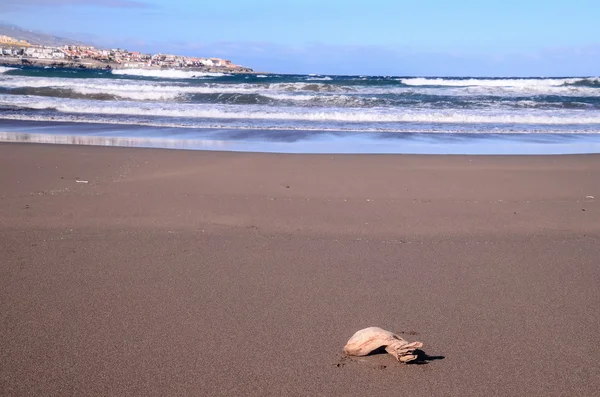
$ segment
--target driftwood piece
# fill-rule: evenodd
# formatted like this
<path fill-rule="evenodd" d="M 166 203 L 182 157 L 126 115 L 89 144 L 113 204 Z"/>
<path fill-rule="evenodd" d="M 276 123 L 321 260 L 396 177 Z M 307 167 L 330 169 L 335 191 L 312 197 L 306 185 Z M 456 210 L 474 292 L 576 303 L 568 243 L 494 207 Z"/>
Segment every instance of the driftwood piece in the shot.
<path fill-rule="evenodd" d="M 365 356 L 382 347 L 385 347 L 386 352 L 392 355 L 400 362 L 408 362 L 417 359 L 417 355 L 413 352 L 424 345 L 420 342 L 415 342 L 409 343 L 401 337 L 393 333 L 377 327 L 370 327 L 358 331 L 348 341 L 344 348 L 344 353 L 350 356 Z"/>

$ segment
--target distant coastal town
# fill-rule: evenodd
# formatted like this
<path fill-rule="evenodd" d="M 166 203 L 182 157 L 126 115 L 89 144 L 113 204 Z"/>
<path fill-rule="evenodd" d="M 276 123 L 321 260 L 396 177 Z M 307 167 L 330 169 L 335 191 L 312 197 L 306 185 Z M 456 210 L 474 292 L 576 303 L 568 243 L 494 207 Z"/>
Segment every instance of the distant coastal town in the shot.
<path fill-rule="evenodd" d="M 121 69 L 125 68 L 156 69 L 166 68 L 195 70 L 209 72 L 244 73 L 253 73 L 252 69 L 239 65 L 234 64 L 229 60 L 218 58 L 210 58 L 194 57 L 166 54 L 149 54 L 117 48 L 113 49 L 101 49 L 90 46 L 79 45 L 47 46 L 35 45 L 24 40 L 20 40 L 0 34 L 0 64 L 17 65 L 44 66 L 85 68 L 96 69 Z"/>

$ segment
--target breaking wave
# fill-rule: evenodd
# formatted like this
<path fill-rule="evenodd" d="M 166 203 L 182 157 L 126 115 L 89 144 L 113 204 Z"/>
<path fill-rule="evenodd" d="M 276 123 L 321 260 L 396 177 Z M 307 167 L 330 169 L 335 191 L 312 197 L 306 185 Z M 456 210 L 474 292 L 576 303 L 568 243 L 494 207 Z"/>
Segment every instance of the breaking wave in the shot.
<path fill-rule="evenodd" d="M 591 77 L 589 78 L 543 79 L 473 79 L 475 78 L 463 79 L 431 78 L 404 78 L 399 80 L 404 84 L 411 86 L 439 86 L 462 87 L 472 87 L 476 86 L 487 87 L 520 87 L 524 88 L 539 87 L 557 87 L 571 85 L 588 86 L 594 86 L 598 85 L 600 81 L 600 77 Z"/>
<path fill-rule="evenodd" d="M 468 99 L 476 102 L 484 97 L 507 97 L 511 98 L 528 97 L 536 97 L 552 95 L 574 98 L 600 98 L 600 84 L 590 79 L 584 84 L 581 79 L 574 79 L 569 85 L 565 85 L 566 79 L 539 83 L 543 80 L 439 80 L 446 82 L 447 86 L 436 86 L 418 85 L 424 81 L 432 82 L 438 80 L 424 79 L 416 79 L 408 84 L 381 85 L 379 80 L 373 84 L 349 84 L 345 81 L 319 82 L 315 81 L 259 82 L 212 82 L 208 80 L 185 81 L 155 80 L 117 80 L 108 78 L 86 78 L 42 77 L 10 75 L 0 75 L 0 89 L 29 88 L 68 88 L 79 94 L 116 100 L 125 99 L 145 101 L 180 101 L 196 94 L 255 94 L 277 96 L 296 95 L 296 98 L 286 97 L 290 100 L 302 104 L 307 95 L 322 96 L 323 100 L 314 103 L 331 104 L 331 95 L 359 95 L 368 99 L 361 102 L 368 107 L 374 103 L 373 98 L 379 99 L 381 104 L 392 97 L 402 97 L 401 104 L 420 96 L 426 100 L 432 99 L 436 102 L 435 96 L 459 100 Z M 466 82 L 478 82 L 472 85 L 458 86 L 458 82 Z M 510 81 L 520 81 L 520 84 L 508 85 Z"/>
<path fill-rule="evenodd" d="M 343 108 L 333 108 L 316 110 L 311 108 L 282 108 L 251 104 L 241 107 L 237 105 L 205 105 L 182 103 L 177 104 L 149 103 L 144 104 L 123 101 L 118 103 L 68 99 L 60 100 L 52 99 L 48 100 L 32 97 L 0 96 L 0 105 L 36 110 L 53 110 L 61 113 L 100 114 L 105 115 L 171 117 L 204 119 L 239 120 L 266 120 L 369 123 L 419 123 L 490 124 L 583 125 L 600 124 L 600 111 L 588 111 L 583 115 L 577 110 L 565 110 L 507 111 L 503 113 L 492 113 L 487 111 L 465 110 L 414 109 L 400 112 L 394 109 L 380 108 L 361 109 Z"/>
<path fill-rule="evenodd" d="M 332 77 L 328 76 L 311 76 L 306 78 L 307 81 L 332 81 L 333 79 Z"/>
<path fill-rule="evenodd" d="M 8 67 L 0 66 L 0 74 L 2 74 L 12 70 L 16 70 L 16 68 L 12 68 Z"/>
<path fill-rule="evenodd" d="M 187 70 L 129 69 L 106 71 L 0 68 L 0 119 L 51 120 L 146 125 L 171 125 L 175 128 L 212 128 L 320 130 L 371 131 L 445 130 L 499 133 L 505 131 L 600 131 L 600 78 L 446 78 L 297 75 L 229 75 L 195 72 Z"/>

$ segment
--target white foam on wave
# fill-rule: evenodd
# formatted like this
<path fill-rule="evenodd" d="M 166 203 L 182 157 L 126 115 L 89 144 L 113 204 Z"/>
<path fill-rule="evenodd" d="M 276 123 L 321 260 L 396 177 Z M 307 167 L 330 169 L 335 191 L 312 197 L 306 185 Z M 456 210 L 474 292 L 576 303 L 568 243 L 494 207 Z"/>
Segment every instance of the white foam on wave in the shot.
<path fill-rule="evenodd" d="M 218 94 L 222 93 L 233 94 L 246 94 L 310 92 L 310 93 L 350 91 L 354 88 L 328 85 L 323 83 L 302 82 L 292 83 L 258 83 L 224 84 L 209 82 L 191 85 L 183 83 L 174 83 L 158 81 L 154 82 L 146 81 L 104 79 L 100 78 L 79 79 L 48 77 L 8 76 L 0 77 L 0 87 L 11 88 L 24 88 L 28 87 L 39 88 L 43 87 L 56 88 L 68 88 L 82 93 L 87 92 L 102 93 L 128 99 L 147 99 L 162 98 L 167 99 L 188 94 Z"/>
<path fill-rule="evenodd" d="M 111 95 L 119 99 L 146 100 L 171 100 L 186 94 L 174 86 L 164 86 L 155 84 L 123 81 L 117 83 L 113 80 L 103 79 L 85 79 L 53 78 L 42 78 L 22 76 L 4 76 L 0 81 L 0 86 L 7 88 L 44 88 L 67 89 L 82 95 Z"/>
<path fill-rule="evenodd" d="M 319 97 L 316 95 L 308 95 L 296 94 L 274 93 L 264 93 L 263 96 L 273 99 L 283 101 L 292 101 L 307 102 Z"/>
<path fill-rule="evenodd" d="M 219 77 L 227 75 L 223 73 L 218 73 L 200 72 L 183 70 L 169 69 L 133 69 L 116 69 L 112 70 L 112 74 L 117 75 L 127 75 L 145 77 L 167 78 L 176 79 L 202 78 L 203 77 Z"/>
<path fill-rule="evenodd" d="M 441 96 L 468 97 L 486 96 L 499 97 L 546 96 L 544 95 L 571 97 L 600 97 L 600 89 L 595 87 L 572 85 L 533 85 L 529 86 L 525 85 L 506 86 L 500 85 L 482 85 L 462 86 L 449 84 L 444 86 L 426 85 L 408 85 L 404 87 L 355 87 L 356 92 L 365 95 L 377 95 L 388 94 L 403 95 L 407 94 Z"/>
<path fill-rule="evenodd" d="M 381 100 L 375 97 L 364 97 L 356 95 L 349 95 L 331 94 L 321 95 L 293 94 L 276 94 L 264 93 L 263 96 L 280 101 L 305 103 L 310 102 L 315 105 L 340 106 L 353 106 L 357 107 L 364 106 L 368 106 Z"/>
<path fill-rule="evenodd" d="M 309 77 L 305 79 L 308 81 L 329 81 L 333 80 L 333 78 L 328 76 L 324 76 L 320 77 Z"/>
<path fill-rule="evenodd" d="M 507 125 L 501 128 L 495 127 L 493 131 L 480 129 L 466 130 L 459 125 L 455 128 L 447 124 L 442 127 L 436 127 L 424 124 L 418 126 L 414 124 L 400 125 L 392 127 L 386 124 L 379 125 L 373 124 L 351 124 L 330 126 L 305 124 L 301 125 L 266 125 L 228 124 L 213 123 L 209 121 L 190 124 L 179 123 L 174 121 L 170 122 L 164 119 L 158 120 L 138 120 L 134 121 L 107 117 L 96 117 L 92 115 L 72 115 L 54 114 L 50 116 L 35 114 L 5 114 L 0 118 L 8 120 L 51 122 L 62 122 L 86 124 L 91 123 L 98 124 L 161 127 L 184 129 L 230 129 L 267 131 L 274 130 L 333 132 L 375 132 L 444 134 L 463 133 L 484 134 L 492 132 L 494 134 L 523 134 L 523 129 L 517 126 Z M 566 129 L 559 126 L 553 129 L 547 126 L 537 129 L 527 129 L 527 134 L 567 134 L 571 133 L 580 134 L 593 134 L 600 135 L 600 126 L 585 128 Z"/>
<path fill-rule="evenodd" d="M 575 85 L 552 85 L 548 84 L 505 86 L 498 85 L 452 86 L 439 87 L 413 85 L 403 87 L 399 86 L 335 85 L 315 81 L 295 82 L 223 84 L 218 82 L 203 81 L 192 84 L 188 82 L 135 80 L 96 78 L 81 79 L 50 77 L 35 77 L 0 74 L 0 87 L 9 88 L 57 88 L 68 89 L 83 95 L 107 95 L 119 99 L 142 101 L 163 101 L 184 100 L 195 94 L 258 94 L 281 100 L 295 101 L 299 103 L 311 101 L 322 104 L 359 106 L 361 102 L 369 106 L 380 95 L 398 95 L 408 98 L 412 95 L 445 96 L 466 98 L 482 96 L 503 97 L 514 97 L 552 95 L 568 97 L 600 97 L 600 88 Z M 542 80 L 529 79 L 538 82 Z M 489 81 L 473 79 L 479 81 Z"/>
<path fill-rule="evenodd" d="M 0 66 L 0 74 L 6 73 L 7 72 L 11 70 L 16 70 L 16 68 L 15 68 Z"/>
<path fill-rule="evenodd" d="M 33 109 L 49 109 L 64 113 L 128 116 L 176 117 L 200 119 L 300 121 L 317 122 L 388 123 L 476 124 L 500 124 L 573 125 L 600 125 L 600 111 L 590 110 L 583 113 L 577 110 L 543 110 L 537 109 L 533 111 L 525 109 L 500 112 L 496 110 L 459 110 L 417 109 L 400 111 L 392 108 L 332 108 L 276 107 L 260 105 L 206 105 L 174 103 L 167 104 L 150 102 L 146 103 L 130 102 L 123 101 L 117 104 L 107 101 L 98 101 L 0 95 L 0 105 L 17 106 Z"/>
<path fill-rule="evenodd" d="M 579 78 L 557 79 L 546 78 L 534 79 L 478 79 L 474 78 L 468 79 L 423 78 L 403 78 L 399 79 L 403 84 L 413 86 L 441 86 L 464 87 L 482 86 L 485 87 L 555 87 L 579 83 L 588 81 L 593 82 L 598 80 L 598 78 Z"/>

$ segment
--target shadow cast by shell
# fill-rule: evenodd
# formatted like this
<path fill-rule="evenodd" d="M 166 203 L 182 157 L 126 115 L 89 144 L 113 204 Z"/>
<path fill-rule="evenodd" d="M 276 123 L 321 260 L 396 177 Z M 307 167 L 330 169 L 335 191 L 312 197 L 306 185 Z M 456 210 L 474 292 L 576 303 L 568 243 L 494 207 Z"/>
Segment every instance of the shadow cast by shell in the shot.
<path fill-rule="evenodd" d="M 446 357 L 442 355 L 429 355 L 424 351 L 420 349 L 415 349 L 414 354 L 418 357 L 415 359 L 404 364 L 409 365 L 426 365 L 433 361 L 442 360 Z M 389 353 L 385 350 L 385 346 L 383 346 L 374 350 L 369 354 L 365 357 L 384 354 L 388 354 Z"/>

